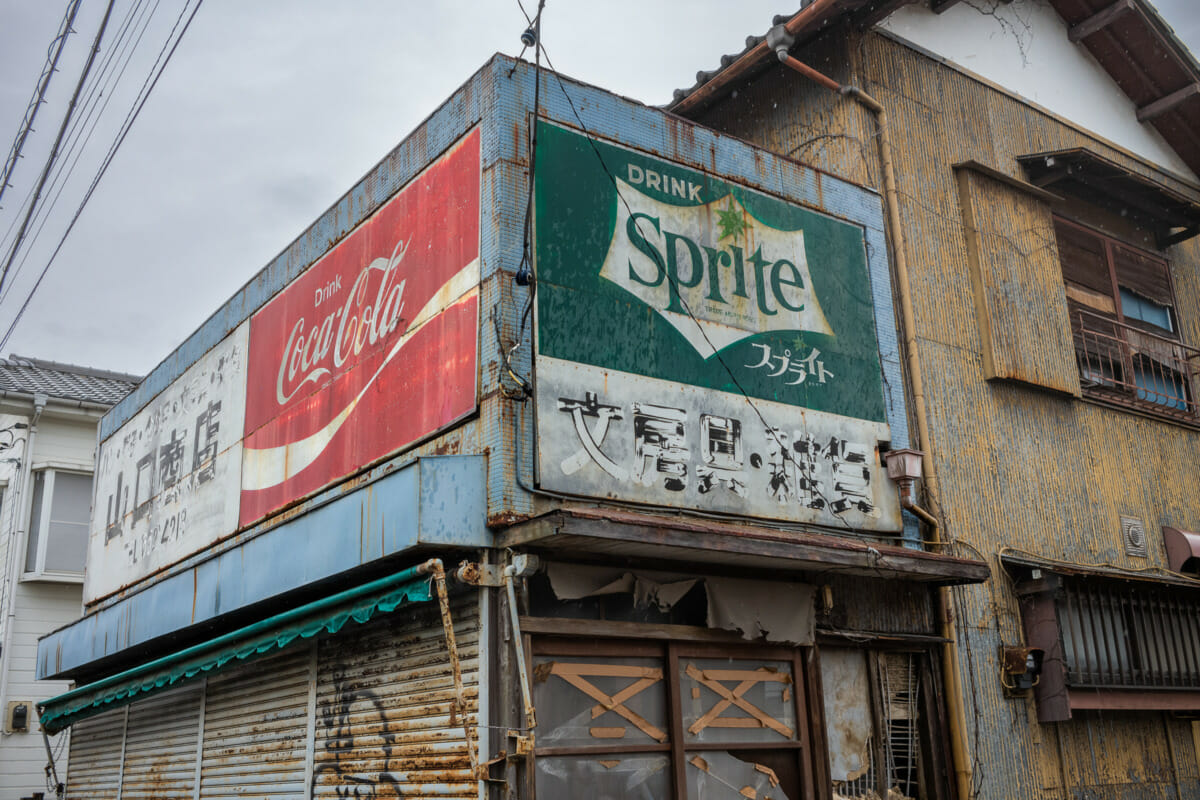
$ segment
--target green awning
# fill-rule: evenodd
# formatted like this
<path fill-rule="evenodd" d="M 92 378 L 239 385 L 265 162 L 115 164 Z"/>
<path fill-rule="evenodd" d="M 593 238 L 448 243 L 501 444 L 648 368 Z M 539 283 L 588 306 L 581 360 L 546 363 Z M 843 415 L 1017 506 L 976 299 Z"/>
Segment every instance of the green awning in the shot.
<path fill-rule="evenodd" d="M 422 567 L 415 567 L 338 593 L 273 616 L 264 620 L 72 690 L 39 703 L 40 721 L 47 733 L 55 733 L 80 720 L 132 702 L 150 693 L 182 683 L 233 662 L 240 662 L 281 649 L 298 639 L 307 639 L 324 632 L 337 633 L 349 620 L 363 624 L 379 613 L 389 613 L 402 605 L 431 600 L 430 577 L 421 572 Z"/>

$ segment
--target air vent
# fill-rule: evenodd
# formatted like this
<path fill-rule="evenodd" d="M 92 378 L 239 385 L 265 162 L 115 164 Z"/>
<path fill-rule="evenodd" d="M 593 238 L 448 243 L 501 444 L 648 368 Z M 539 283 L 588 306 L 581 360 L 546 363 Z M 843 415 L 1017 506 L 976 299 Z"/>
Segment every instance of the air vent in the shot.
<path fill-rule="evenodd" d="M 1148 556 L 1147 543 L 1144 524 L 1140 519 L 1121 515 L 1120 519 L 1123 543 L 1127 555 L 1146 558 Z"/>

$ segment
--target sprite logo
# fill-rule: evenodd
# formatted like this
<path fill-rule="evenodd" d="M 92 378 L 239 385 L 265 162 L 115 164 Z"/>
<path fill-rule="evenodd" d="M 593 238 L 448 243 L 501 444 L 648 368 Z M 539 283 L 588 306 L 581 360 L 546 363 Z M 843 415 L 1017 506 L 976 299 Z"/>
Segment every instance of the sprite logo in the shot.
<path fill-rule="evenodd" d="M 617 220 L 600 275 L 643 301 L 674 327 L 704 359 L 749 336 L 771 330 L 798 330 L 833 335 L 813 289 L 801 231 L 777 230 L 758 221 L 731 195 L 701 206 L 678 206 L 656 200 L 630 185 L 647 180 L 642 170 L 630 164 L 628 181 L 617 177 Z"/>

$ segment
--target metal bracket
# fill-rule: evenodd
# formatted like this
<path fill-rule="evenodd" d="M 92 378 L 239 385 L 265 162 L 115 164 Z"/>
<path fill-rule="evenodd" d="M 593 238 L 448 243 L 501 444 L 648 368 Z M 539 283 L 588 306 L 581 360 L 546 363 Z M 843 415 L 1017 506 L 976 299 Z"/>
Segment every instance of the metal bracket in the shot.
<path fill-rule="evenodd" d="M 504 587 L 503 567 L 467 561 L 462 561 L 454 573 L 454 577 L 459 581 L 469 585 L 485 587 Z"/>
<path fill-rule="evenodd" d="M 534 739 L 532 735 L 521 735 L 518 731 L 510 730 L 508 733 L 509 738 L 514 739 L 514 752 L 508 758 L 526 758 L 533 754 L 534 746 Z"/>

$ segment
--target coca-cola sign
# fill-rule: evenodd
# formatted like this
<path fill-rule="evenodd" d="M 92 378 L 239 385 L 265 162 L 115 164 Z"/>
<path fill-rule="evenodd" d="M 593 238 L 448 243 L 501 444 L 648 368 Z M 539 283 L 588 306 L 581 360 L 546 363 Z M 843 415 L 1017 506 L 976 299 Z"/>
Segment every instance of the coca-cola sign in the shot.
<path fill-rule="evenodd" d="M 433 433 L 472 412 L 476 405 L 479 257 L 480 150 L 477 130 L 463 139 L 251 318 L 240 521 L 246 524 Z"/>

